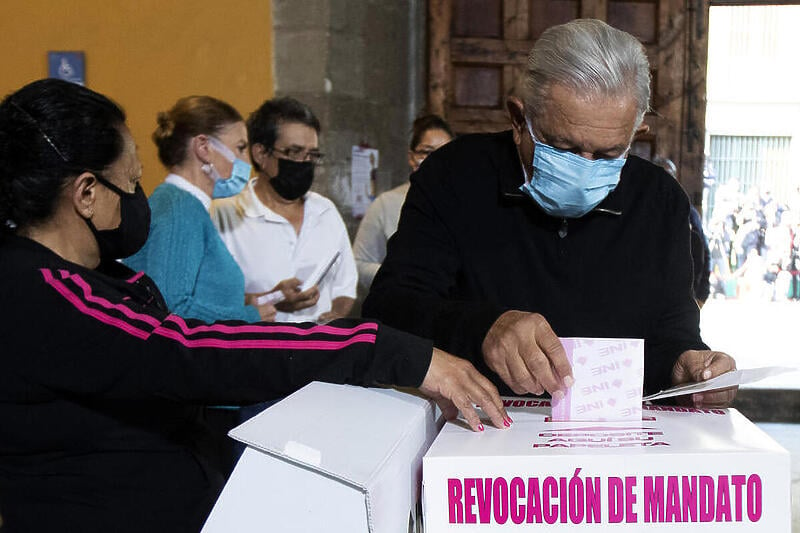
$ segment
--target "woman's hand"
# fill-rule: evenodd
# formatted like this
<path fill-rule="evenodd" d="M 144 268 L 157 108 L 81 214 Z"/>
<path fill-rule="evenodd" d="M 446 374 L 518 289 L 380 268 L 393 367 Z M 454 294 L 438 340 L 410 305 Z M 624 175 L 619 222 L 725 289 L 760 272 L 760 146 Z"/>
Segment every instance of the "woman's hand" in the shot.
<path fill-rule="evenodd" d="M 260 316 L 261 321 L 268 322 L 274 322 L 276 318 L 277 311 L 274 305 L 268 303 L 262 305 L 256 306 Z"/>
<path fill-rule="evenodd" d="M 460 410 L 473 431 L 483 431 L 484 429 L 474 405 L 479 406 L 483 412 L 487 414 L 496 428 L 510 427 L 512 422 L 506 412 L 496 387 L 484 376 L 477 371 L 469 361 L 454 356 L 434 347 L 432 360 L 427 373 L 419 390 L 425 395 L 436 401 L 449 421 L 456 418 Z"/>
<path fill-rule="evenodd" d="M 245 304 L 255 307 L 259 313 L 261 321 L 270 322 L 274 322 L 275 320 L 277 311 L 274 305 L 271 303 L 258 304 L 258 298 L 268 293 L 247 293 L 245 296 Z"/>

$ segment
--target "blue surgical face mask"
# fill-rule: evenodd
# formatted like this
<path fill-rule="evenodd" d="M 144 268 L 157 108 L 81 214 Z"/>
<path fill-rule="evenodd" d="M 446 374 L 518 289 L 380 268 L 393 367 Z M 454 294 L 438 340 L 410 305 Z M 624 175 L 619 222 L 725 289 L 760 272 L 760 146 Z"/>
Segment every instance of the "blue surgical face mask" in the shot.
<path fill-rule="evenodd" d="M 532 164 L 533 172 L 529 179 L 523 163 L 523 168 L 526 174 L 526 183 L 519 188 L 529 195 L 549 215 L 568 218 L 579 218 L 593 209 L 615 189 L 619 181 L 622 168 L 626 161 L 625 156 L 614 159 L 589 160 L 571 152 L 560 150 L 536 140 L 530 123 L 526 117 L 527 128 L 534 143 L 534 152 Z"/>
<path fill-rule="evenodd" d="M 233 151 L 220 141 L 214 137 L 209 137 L 209 144 L 232 164 L 232 169 L 230 177 L 224 179 L 212 164 L 203 165 L 203 170 L 214 182 L 214 188 L 212 194 L 212 198 L 223 198 L 233 196 L 237 194 L 243 190 L 249 180 L 252 168 L 250 164 L 236 157 Z"/>

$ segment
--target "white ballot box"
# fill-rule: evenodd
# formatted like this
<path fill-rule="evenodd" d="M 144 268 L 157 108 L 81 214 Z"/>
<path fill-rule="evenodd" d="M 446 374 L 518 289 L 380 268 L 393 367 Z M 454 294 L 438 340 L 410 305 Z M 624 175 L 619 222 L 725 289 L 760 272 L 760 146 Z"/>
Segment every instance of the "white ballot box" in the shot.
<path fill-rule="evenodd" d="M 425 533 L 519 531 L 753 532 L 790 533 L 790 454 L 734 409 L 705 410 L 662 406 L 644 406 L 641 422 L 550 422 L 549 401 L 530 399 L 506 399 L 507 410 L 515 423 L 508 431 L 487 426 L 484 433 L 471 432 L 463 423 L 447 423 L 423 459 L 423 508 Z"/>
<path fill-rule="evenodd" d="M 242 533 L 272 531 L 276 532 L 407 533 L 416 521 L 416 506 L 419 496 L 422 457 L 438 431 L 435 404 L 417 396 L 390 389 L 372 389 L 314 382 L 231 431 L 230 436 L 248 445 L 203 527 L 203 533 L 232 532 Z"/>

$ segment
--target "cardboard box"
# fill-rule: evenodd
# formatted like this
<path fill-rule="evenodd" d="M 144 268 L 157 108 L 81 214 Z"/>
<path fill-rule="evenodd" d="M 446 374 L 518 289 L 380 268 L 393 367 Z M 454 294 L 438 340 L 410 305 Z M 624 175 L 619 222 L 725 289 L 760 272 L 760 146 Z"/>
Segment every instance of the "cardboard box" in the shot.
<path fill-rule="evenodd" d="M 435 406 L 428 400 L 392 389 L 371 389 L 314 382 L 229 432 L 232 437 L 248 445 L 206 522 L 202 533 L 231 532 L 336 532 L 405 533 L 415 530 L 416 512 L 420 486 L 422 457 L 438 431 Z"/>
<path fill-rule="evenodd" d="M 461 423 L 447 423 L 423 459 L 423 504 L 425 533 L 482 531 L 486 532 L 531 529 L 538 531 L 581 531 L 790 532 L 790 454 L 734 409 L 708 410 L 654 406 L 645 407 L 642 422 L 549 422 L 549 402 L 529 399 L 507 399 L 507 409 L 515 423 L 509 431 L 487 427 L 485 433 L 473 433 Z"/>

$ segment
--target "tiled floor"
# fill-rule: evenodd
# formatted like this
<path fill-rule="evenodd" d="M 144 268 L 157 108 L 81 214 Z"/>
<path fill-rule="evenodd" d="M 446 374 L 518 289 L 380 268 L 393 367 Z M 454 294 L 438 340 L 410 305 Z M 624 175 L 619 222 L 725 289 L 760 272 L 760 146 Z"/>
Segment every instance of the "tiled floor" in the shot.
<path fill-rule="evenodd" d="M 757 423 L 757 425 L 791 453 L 792 505 L 792 533 L 800 533 L 800 424 Z"/>

